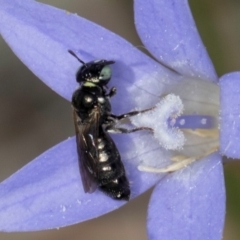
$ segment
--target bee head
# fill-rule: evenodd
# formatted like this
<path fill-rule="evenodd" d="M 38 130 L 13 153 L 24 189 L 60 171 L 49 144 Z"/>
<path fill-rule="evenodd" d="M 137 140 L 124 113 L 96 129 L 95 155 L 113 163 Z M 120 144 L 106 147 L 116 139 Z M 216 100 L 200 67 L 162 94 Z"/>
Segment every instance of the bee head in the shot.
<path fill-rule="evenodd" d="M 84 62 L 76 56 L 77 55 L 70 50 L 68 52 L 78 59 L 78 61 L 82 63 L 83 64 L 79 69 L 77 72 L 76 77 L 77 82 L 90 85 L 92 86 L 97 85 L 103 86 L 107 84 L 110 81 L 112 73 L 111 69 L 109 65 L 114 63 L 114 61 L 101 60 L 97 60 L 86 63 Z"/>
<path fill-rule="evenodd" d="M 81 66 L 77 72 L 76 76 L 77 82 L 82 83 L 80 82 L 87 83 L 91 83 L 97 85 L 105 85 L 110 81 L 112 73 L 111 69 L 109 65 L 114 63 L 114 61 L 98 60 L 97 61 L 93 61 L 88 63 L 86 63 L 82 66 Z"/>

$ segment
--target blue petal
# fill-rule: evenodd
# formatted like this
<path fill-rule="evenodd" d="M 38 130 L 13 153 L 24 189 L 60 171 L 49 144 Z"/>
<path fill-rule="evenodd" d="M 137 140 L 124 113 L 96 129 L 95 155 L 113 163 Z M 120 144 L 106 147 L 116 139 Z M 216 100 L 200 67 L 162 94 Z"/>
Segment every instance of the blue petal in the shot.
<path fill-rule="evenodd" d="M 220 150 L 222 154 L 232 158 L 240 158 L 240 150 L 239 146 L 240 138 L 240 72 L 236 72 L 234 73 L 230 73 L 225 75 L 220 78 L 221 97 L 220 102 L 221 106 L 220 117 Z"/>
<path fill-rule="evenodd" d="M 118 95 L 113 100 L 116 104 L 116 109 L 122 113 L 136 107 L 144 107 L 152 105 L 154 101 L 156 102 L 163 88 L 159 83 L 162 81 L 166 82 L 177 77 L 172 73 L 141 52 L 131 44 L 117 35 L 101 27 L 74 14 L 43 4 L 30 0 L 0 0 L 0 31 L 3 37 L 18 57 L 43 81 L 54 90 L 62 96 L 70 100 L 71 96 L 77 85 L 75 78 L 75 74 L 80 64 L 75 58 L 68 53 L 68 49 L 75 51 L 82 60 L 87 61 L 102 58 L 117 61 L 113 66 L 113 76 L 110 83 L 118 88 Z M 142 106 L 143 100 L 139 102 L 139 99 L 145 99 Z M 139 96 L 134 99 L 132 95 Z M 149 86 L 146 92 L 146 86 Z"/>
<path fill-rule="evenodd" d="M 30 231 L 61 227 L 94 218 L 106 213 L 115 210 L 127 202 L 123 201 L 116 201 L 98 191 L 91 194 L 84 193 L 81 182 L 75 146 L 75 138 L 71 138 L 63 142 L 44 153 L 6 180 L 0 184 L 0 214 L 1 218 L 0 225 L 0 230 L 5 231 Z M 153 174 L 138 172 L 134 158 L 125 159 L 124 163 L 126 167 L 129 180 L 131 184 L 132 199 L 145 191 L 152 186 L 159 180 L 160 176 Z"/>
<path fill-rule="evenodd" d="M 135 0 L 134 10 L 135 8 L 135 24 L 141 39 L 144 44 L 152 54 L 154 56 L 161 62 L 174 69 L 180 73 L 187 76 L 193 76 L 208 79 L 214 81 L 218 80 L 211 61 L 197 31 L 187 0 Z"/>
<path fill-rule="evenodd" d="M 189 167 L 170 175 L 161 181 L 154 190 L 149 207 L 148 218 L 148 232 L 149 240 L 158 240 L 162 239 L 167 240 L 177 240 L 181 239 L 188 240 L 201 240 L 205 239 L 218 240 L 222 239 L 225 214 L 225 192 L 222 163 L 220 155 L 216 153 L 195 163 Z"/>

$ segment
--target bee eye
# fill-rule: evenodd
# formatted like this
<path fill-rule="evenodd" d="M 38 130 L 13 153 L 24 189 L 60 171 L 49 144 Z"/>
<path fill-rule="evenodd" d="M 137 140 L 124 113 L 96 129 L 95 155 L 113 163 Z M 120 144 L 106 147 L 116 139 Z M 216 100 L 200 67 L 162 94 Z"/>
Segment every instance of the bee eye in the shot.
<path fill-rule="evenodd" d="M 101 71 L 100 74 L 99 79 L 102 80 L 109 80 L 111 77 L 112 72 L 110 67 L 108 66 L 104 66 Z"/>

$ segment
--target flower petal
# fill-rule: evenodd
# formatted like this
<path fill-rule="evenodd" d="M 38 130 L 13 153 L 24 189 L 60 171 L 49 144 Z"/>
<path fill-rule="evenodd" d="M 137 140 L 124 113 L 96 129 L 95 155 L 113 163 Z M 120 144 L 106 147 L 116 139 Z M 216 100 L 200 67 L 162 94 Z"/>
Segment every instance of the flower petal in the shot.
<path fill-rule="evenodd" d="M 187 0 L 135 0 L 134 10 L 135 8 L 135 24 L 141 39 L 144 44 L 152 54 L 154 56 L 162 63 L 184 75 L 198 77 L 216 81 L 217 77 L 211 61 L 201 40 L 192 17 Z"/>
<path fill-rule="evenodd" d="M 159 99 L 153 94 L 161 95 L 162 87 L 159 82 L 165 82 L 174 78 L 175 74 L 158 64 L 153 60 L 141 52 L 131 44 L 117 35 L 93 23 L 74 14 L 40 3 L 30 0 L 20 1 L 22 0 L 0 0 L 0 31 L 3 37 L 20 59 L 43 81 L 62 96 L 70 100 L 73 92 L 76 88 L 77 84 L 75 78 L 75 74 L 80 64 L 73 56 L 68 53 L 68 48 L 77 53 L 80 58 L 86 62 L 97 59 L 112 59 L 117 62 L 113 65 L 113 75 L 111 83 L 118 88 L 118 93 L 114 100 L 117 104 L 117 109 L 122 112 L 136 107 L 140 107 L 145 108 L 144 104 L 149 106 L 153 104 L 153 99 Z M 137 94 L 135 99 L 131 96 L 135 90 Z M 146 92 L 146 85 L 148 88 Z"/>
<path fill-rule="evenodd" d="M 0 214 L 1 218 L 0 225 L 0 230 L 5 231 L 30 231 L 61 227 L 94 218 L 118 208 L 127 202 L 123 201 L 115 201 L 98 190 L 91 194 L 84 193 L 81 182 L 76 152 L 75 139 L 74 137 L 63 142 L 44 153 L 16 173 L 0 184 Z M 128 177 L 131 184 L 132 198 L 137 196 L 153 185 L 159 180 L 160 176 L 148 173 L 138 172 L 134 159 L 125 159 L 124 163 L 126 167 Z"/>
<path fill-rule="evenodd" d="M 222 163 L 219 154 L 215 153 L 200 161 L 196 162 L 192 165 L 167 177 L 160 182 L 154 190 L 149 207 L 148 218 L 148 235 L 150 240 L 166 239 L 176 240 L 180 239 L 189 240 L 195 239 L 193 240 L 211 239 L 218 240 L 222 238 L 225 213 L 225 193 Z"/>
<path fill-rule="evenodd" d="M 221 106 L 220 117 L 220 152 L 228 157 L 235 158 L 240 158 L 240 150 L 239 146 L 240 138 L 240 84 L 240 72 L 230 73 L 225 75 L 220 78 L 221 97 L 220 102 Z"/>

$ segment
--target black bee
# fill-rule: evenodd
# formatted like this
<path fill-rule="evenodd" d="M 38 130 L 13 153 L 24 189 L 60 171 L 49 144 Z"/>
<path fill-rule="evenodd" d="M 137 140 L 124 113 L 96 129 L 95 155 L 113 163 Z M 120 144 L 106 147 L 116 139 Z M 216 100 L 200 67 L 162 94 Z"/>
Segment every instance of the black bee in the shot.
<path fill-rule="evenodd" d="M 137 128 L 130 130 L 115 127 L 116 120 L 120 120 L 129 116 L 135 115 L 139 113 L 137 111 L 121 115 L 122 116 L 116 116 L 111 113 L 111 105 L 109 99 L 116 94 L 116 88 L 113 87 L 107 92 L 107 85 L 111 78 L 111 69 L 109 65 L 114 64 L 114 61 L 100 60 L 85 63 L 80 59 L 69 49 L 69 53 L 76 57 L 82 65 L 77 72 L 76 77 L 77 82 L 81 84 L 79 88 L 73 93 L 72 100 L 73 111 L 76 134 L 77 147 L 79 159 L 80 171 L 83 185 L 85 192 L 91 193 L 95 191 L 97 187 L 106 194 L 115 199 L 122 200 L 129 200 L 130 192 L 129 182 L 125 174 L 125 170 L 118 150 L 114 142 L 109 135 L 108 132 L 128 133 L 147 128 Z"/>

